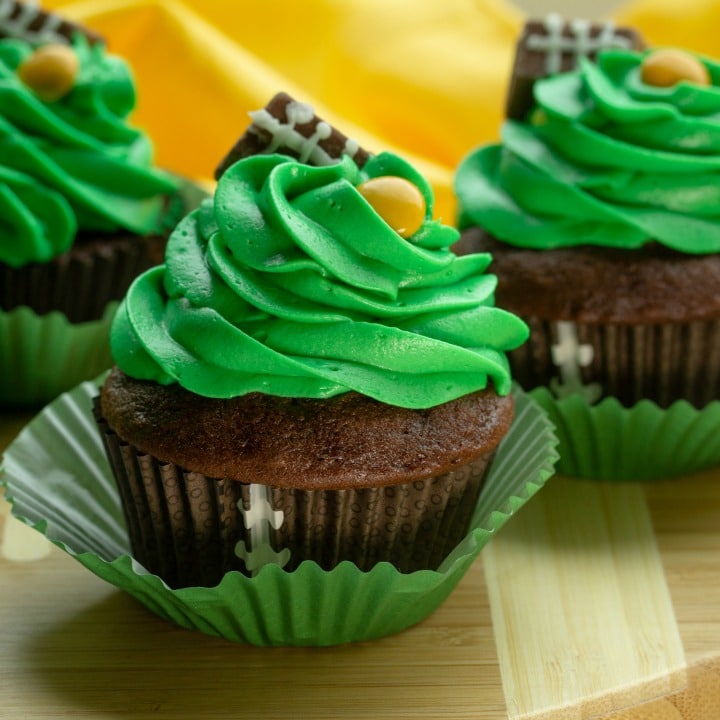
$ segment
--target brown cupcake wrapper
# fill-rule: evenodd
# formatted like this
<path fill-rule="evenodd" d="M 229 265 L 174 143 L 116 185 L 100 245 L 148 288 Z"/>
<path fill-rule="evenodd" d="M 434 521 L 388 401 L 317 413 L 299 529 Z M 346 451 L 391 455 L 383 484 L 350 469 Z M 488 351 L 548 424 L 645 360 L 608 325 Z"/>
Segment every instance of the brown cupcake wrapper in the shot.
<path fill-rule="evenodd" d="M 177 191 L 166 197 L 162 224 L 153 235 L 143 236 L 121 230 L 107 233 L 88 231 L 81 231 L 67 252 L 44 263 L 32 263 L 16 269 L 0 262 L 0 310 L 8 312 L 25 306 L 41 317 L 57 310 L 73 324 L 95 321 L 103 317 L 109 304 L 121 300 L 136 277 L 146 270 L 163 262 L 168 237 L 182 216 L 197 207 L 208 194 L 202 186 L 178 177 L 179 185 Z"/>
<path fill-rule="evenodd" d="M 603 397 L 614 397 L 628 407 L 643 399 L 650 399 L 664 408 L 683 398 L 699 409 L 720 397 L 720 320 L 702 320 L 685 323 L 645 324 L 588 324 L 550 321 L 525 317 L 532 333 L 527 344 L 509 354 L 513 376 L 526 390 L 547 385 L 559 398 L 580 391 L 591 403 Z"/>
<path fill-rule="evenodd" d="M 80 241 L 68 252 L 46 263 L 33 263 L 16 269 L 0 262 L 0 309 L 7 311 L 24 306 L 41 316 L 53 311 L 59 311 L 73 323 L 93 321 L 102 317 L 108 304 L 121 299 L 134 279 L 145 270 L 162 261 L 166 238 L 159 236 L 144 237 L 127 235 Z"/>
<path fill-rule="evenodd" d="M 162 462 L 120 439 L 101 417 L 96 402 L 95 413 L 106 450 L 119 489 L 134 557 L 148 570 L 162 577 L 171 587 L 216 585 L 225 573 L 234 569 L 249 575 L 269 560 L 292 572 L 304 560 L 312 560 L 328 571 L 346 559 L 365 571 L 384 560 L 406 573 L 421 569 L 435 569 L 466 534 L 481 489 L 494 456 L 493 451 L 443 476 L 385 487 L 310 491 L 248 484 L 224 478 L 211 478 Z"/>

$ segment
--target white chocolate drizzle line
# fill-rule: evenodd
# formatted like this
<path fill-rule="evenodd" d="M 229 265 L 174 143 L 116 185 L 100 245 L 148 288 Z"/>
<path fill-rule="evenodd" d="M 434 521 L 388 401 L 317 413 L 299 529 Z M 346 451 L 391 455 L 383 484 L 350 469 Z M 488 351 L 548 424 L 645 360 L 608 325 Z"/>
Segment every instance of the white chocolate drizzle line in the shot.
<path fill-rule="evenodd" d="M 56 43 L 69 44 L 69 38 L 57 31 L 62 22 L 61 16 L 51 13 L 44 13 L 35 2 L 17 3 L 13 0 L 0 0 L 0 34 L 18 39 L 26 40 L 33 43 Z M 42 15 L 46 16 L 39 28 L 33 29 L 28 27 Z M 11 19 L 11 15 L 18 5 L 21 13 L 16 17 Z"/>
<path fill-rule="evenodd" d="M 576 66 L 580 57 L 587 56 L 605 48 L 629 48 L 631 43 L 629 39 L 616 33 L 615 25 L 610 22 L 602 23 L 600 33 L 595 37 L 591 37 L 590 32 L 592 26 L 589 21 L 581 19 L 574 19 L 569 22 L 570 37 L 563 35 L 564 20 L 559 14 L 550 14 L 545 18 L 544 25 L 547 35 L 535 34 L 529 35 L 526 42 L 528 49 L 545 53 L 545 71 L 548 75 L 560 72 L 563 52 L 573 54 Z"/>
<path fill-rule="evenodd" d="M 327 123 L 323 121 L 318 122 L 314 132 L 310 137 L 306 137 L 296 130 L 296 125 L 310 123 L 314 116 L 314 109 L 308 104 L 292 101 L 286 107 L 287 122 L 283 123 L 265 109 L 254 111 L 249 114 L 254 124 L 249 129 L 257 134 L 258 130 L 263 130 L 270 134 L 272 139 L 264 152 L 271 153 L 282 147 L 286 147 L 297 153 L 300 161 L 318 166 L 332 165 L 339 160 L 328 153 L 318 144 L 332 135 L 332 127 Z M 343 152 L 353 158 L 359 149 L 359 144 L 353 140 L 348 139 L 345 144 Z"/>
<path fill-rule="evenodd" d="M 284 549 L 279 552 L 275 551 L 270 543 L 270 527 L 277 529 L 281 527 L 284 521 L 284 512 L 272 510 L 270 489 L 264 485 L 253 483 L 249 487 L 249 509 L 245 510 L 242 499 L 238 503 L 238 507 L 242 515 L 245 527 L 248 531 L 250 550 L 244 541 L 239 541 L 235 548 L 235 554 L 244 561 L 247 569 L 254 577 L 263 566 L 269 564 L 276 564 L 282 568 L 286 565 L 290 557 L 290 549 Z"/>

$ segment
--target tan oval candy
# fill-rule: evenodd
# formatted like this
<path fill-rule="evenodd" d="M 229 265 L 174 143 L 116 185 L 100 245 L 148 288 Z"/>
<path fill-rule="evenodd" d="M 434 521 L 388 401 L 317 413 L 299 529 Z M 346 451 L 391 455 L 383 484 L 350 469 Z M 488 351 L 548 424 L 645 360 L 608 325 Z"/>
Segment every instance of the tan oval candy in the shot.
<path fill-rule="evenodd" d="M 647 55 L 641 65 L 641 80 L 647 84 L 658 87 L 670 87 L 682 81 L 688 82 L 703 86 L 711 85 L 710 75 L 705 65 L 690 53 L 681 50 L 671 49 L 661 49 Z"/>
<path fill-rule="evenodd" d="M 409 238 L 421 227 L 425 219 L 426 207 L 425 199 L 418 187 L 402 177 L 392 176 L 380 176 L 367 180 L 356 188 L 387 224 L 391 226 L 402 238 Z"/>
<path fill-rule="evenodd" d="M 37 96 L 44 101 L 51 102 L 58 100 L 68 93 L 73 87 L 79 70 L 79 61 L 73 49 L 66 45 L 58 44 L 49 44 L 39 48 L 20 65 L 17 70 L 17 75 L 22 82 L 34 91 Z"/>

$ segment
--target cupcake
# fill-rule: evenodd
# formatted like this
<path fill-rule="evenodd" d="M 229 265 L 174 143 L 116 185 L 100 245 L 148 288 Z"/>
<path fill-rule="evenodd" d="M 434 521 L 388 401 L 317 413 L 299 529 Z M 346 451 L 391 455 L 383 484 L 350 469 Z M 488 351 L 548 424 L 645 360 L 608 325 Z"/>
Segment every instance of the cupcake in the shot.
<path fill-rule="evenodd" d="M 104 40 L 92 32 L 29 4 L 6 2 L 0 21 L 0 208 L 0 404 L 32 404 L 44 402 L 83 379 L 93 377 L 111 365 L 108 340 L 110 315 L 134 278 L 144 270 L 160 262 L 168 233 L 185 210 L 180 180 L 152 167 L 152 149 L 146 135 L 126 122 L 135 102 L 134 84 L 126 63 L 106 51 Z"/>
<path fill-rule="evenodd" d="M 48 405 L 23 429 L 4 454 L 0 485 L 11 504 L 13 515 L 37 530 L 96 576 L 129 594 L 158 616 L 179 626 L 234 641 L 263 645 L 323 646 L 378 638 L 403 630 L 423 620 L 441 606 L 485 546 L 543 485 L 553 472 L 556 440 L 546 416 L 527 394 L 513 390 L 515 418 L 494 459 L 475 508 L 468 532 L 437 569 L 403 574 L 388 562 L 379 562 L 366 572 L 347 560 L 328 572 L 315 562 L 304 562 L 292 573 L 271 562 L 250 575 L 232 571 L 225 574 L 216 586 L 171 588 L 160 576 L 150 573 L 133 557 L 118 488 L 103 451 L 101 436 L 90 410 L 99 388 L 95 382 L 83 382 Z"/>
<path fill-rule="evenodd" d="M 466 534 L 493 458 L 514 417 L 511 379 L 505 354 L 527 339 L 527 327 L 515 316 L 494 306 L 495 277 L 485 272 L 491 258 L 485 253 L 458 258 L 450 249 L 458 232 L 432 218 L 433 195 L 427 182 L 404 160 L 390 153 L 371 155 L 319 118 L 309 106 L 281 94 L 252 116 L 254 122 L 219 168 L 216 194 L 181 221 L 169 239 L 164 263 L 135 280 L 114 318 L 111 341 L 116 366 L 105 382 L 96 405 L 97 418 L 124 507 L 134 558 L 172 587 L 216 585 L 230 570 L 253 575 L 272 564 L 292 573 L 309 560 L 327 572 L 347 560 L 364 572 L 385 561 L 403 573 L 436 569 Z"/>
<path fill-rule="evenodd" d="M 531 328 L 530 342 L 510 354 L 513 375 L 527 389 L 542 386 L 559 399 L 571 398 L 576 407 L 611 397 L 628 410 L 647 400 L 663 410 L 682 400 L 701 412 L 720 398 L 720 224 L 715 197 L 720 177 L 720 64 L 679 50 L 646 50 L 636 35 L 604 26 L 551 19 L 544 23 L 529 23 L 519 43 L 501 142 L 474 150 L 462 162 L 455 175 L 461 235 L 456 252 L 491 252 L 498 281 L 497 302 L 523 318 Z M 660 468 L 651 462 L 650 474 L 682 471 L 688 467 Z M 594 58 L 581 56 L 590 48 Z"/>

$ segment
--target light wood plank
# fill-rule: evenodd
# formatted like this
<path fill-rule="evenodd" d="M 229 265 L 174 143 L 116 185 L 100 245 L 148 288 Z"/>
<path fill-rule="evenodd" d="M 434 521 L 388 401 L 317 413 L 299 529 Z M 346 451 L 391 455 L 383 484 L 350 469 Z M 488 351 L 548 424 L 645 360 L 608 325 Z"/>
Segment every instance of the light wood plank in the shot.
<path fill-rule="evenodd" d="M 9 517 L 5 522 L 0 540 L 0 552 L 4 558 L 12 562 L 23 562 L 37 560 L 45 557 L 50 554 L 51 543 L 41 535 L 13 517 Z"/>
<path fill-rule="evenodd" d="M 11 517 L 0 527 L 0 555 L 11 561 L 29 561 L 46 557 L 50 551 L 50 544 L 43 536 Z M 11 412 L 5 411 L 0 413 L 0 453 L 4 450 L 32 417 L 34 413 L 30 411 Z M 9 505 L 2 499 L 2 489 L 0 489 L 0 516 L 9 515 Z"/>
<path fill-rule="evenodd" d="M 668 693 L 683 686 L 684 653 L 642 485 L 636 484 L 606 484 L 555 478 L 537 498 L 484 552 L 486 576 L 505 695 L 510 719 L 552 717 L 582 720 Z"/>

